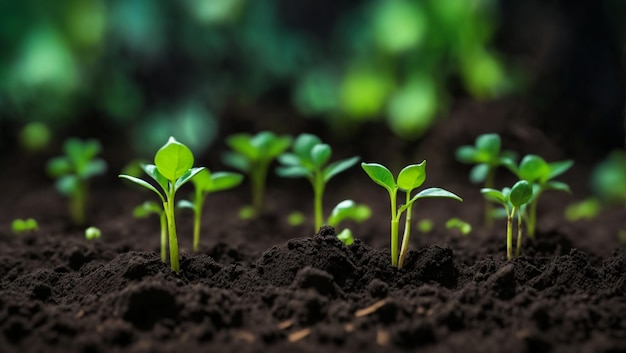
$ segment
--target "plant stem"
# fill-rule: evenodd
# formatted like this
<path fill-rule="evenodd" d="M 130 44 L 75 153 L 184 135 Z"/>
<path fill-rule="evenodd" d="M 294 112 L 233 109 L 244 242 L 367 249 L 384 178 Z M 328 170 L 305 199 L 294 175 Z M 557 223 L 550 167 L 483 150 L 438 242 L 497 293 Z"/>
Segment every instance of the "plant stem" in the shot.
<path fill-rule="evenodd" d="M 512 216 L 514 213 L 514 208 L 512 213 L 507 215 L 507 260 L 512 260 Z"/>
<path fill-rule="evenodd" d="M 252 204 L 254 211 L 255 217 L 262 212 L 264 191 L 265 187 L 266 176 L 269 163 L 265 163 L 264 161 L 260 161 L 259 163 L 253 164 L 250 174 L 251 181 L 252 195 Z"/>
<path fill-rule="evenodd" d="M 70 198 L 70 214 L 75 225 L 80 226 L 85 225 L 85 210 L 87 187 L 86 183 L 82 181 L 77 181 L 76 190 L 72 194 Z"/>
<path fill-rule="evenodd" d="M 398 267 L 399 269 L 403 267 L 404 261 L 408 251 L 410 235 L 411 223 L 411 217 L 412 203 L 409 203 L 410 199 L 410 192 L 406 192 L 406 204 L 408 205 L 406 209 L 405 224 L 404 232 L 402 242 L 399 258 Z"/>
<path fill-rule="evenodd" d="M 390 190 L 391 210 L 391 260 L 392 266 L 397 267 L 398 265 L 398 229 L 399 219 L 397 216 L 396 200 L 397 194 L 397 188 L 391 192 Z"/>
<path fill-rule="evenodd" d="M 522 237 L 522 221 L 521 210 L 518 210 L 518 214 L 517 235 L 517 240 L 516 257 L 520 256 L 521 251 Z"/>
<path fill-rule="evenodd" d="M 170 257 L 171 269 L 175 272 L 179 272 L 180 268 L 179 263 L 178 250 L 178 246 L 176 228 L 174 216 L 174 207 L 173 186 L 171 186 L 171 189 L 167 196 L 167 201 L 164 205 L 164 209 L 166 210 L 166 214 L 168 226 L 169 237 Z"/>
<path fill-rule="evenodd" d="M 532 239 L 534 239 L 535 235 L 536 225 L 536 221 L 537 201 L 540 193 L 536 193 L 538 194 L 532 198 L 534 199 L 530 202 L 527 218 L 528 216 L 527 223 L 527 230 L 528 236 Z"/>
<path fill-rule="evenodd" d="M 197 187 L 196 190 L 194 204 L 194 227 L 193 231 L 194 235 L 193 240 L 193 252 L 197 252 L 199 249 L 201 223 L 202 212 L 204 200 L 206 195 L 201 191 Z"/>
<path fill-rule="evenodd" d="M 320 229 L 323 224 L 323 216 L 322 201 L 322 197 L 324 189 L 324 183 L 322 174 L 323 173 L 319 172 L 314 175 L 315 179 L 313 183 L 314 193 L 314 202 L 315 224 L 315 230 L 316 232 Z"/>
<path fill-rule="evenodd" d="M 164 212 L 159 215 L 161 228 L 161 259 L 163 262 L 167 262 L 167 224 L 166 213 Z"/>

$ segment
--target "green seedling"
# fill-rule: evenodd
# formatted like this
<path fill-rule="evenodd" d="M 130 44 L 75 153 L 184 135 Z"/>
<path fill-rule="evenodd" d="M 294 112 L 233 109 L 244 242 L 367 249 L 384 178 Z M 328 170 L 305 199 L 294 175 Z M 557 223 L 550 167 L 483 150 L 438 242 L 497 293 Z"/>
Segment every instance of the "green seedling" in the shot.
<path fill-rule="evenodd" d="M 237 173 L 225 172 L 221 172 L 211 173 L 208 169 L 204 169 L 196 174 L 191 180 L 195 188 L 195 191 L 190 200 L 182 200 L 178 203 L 178 207 L 183 208 L 188 208 L 192 210 L 194 214 L 193 247 L 193 251 L 197 252 L 199 248 L 202 210 L 207 194 L 215 192 L 230 189 L 235 187 L 241 183 L 243 176 Z"/>
<path fill-rule="evenodd" d="M 533 188 L 529 182 L 525 180 L 520 180 L 511 188 L 505 188 L 501 191 L 496 189 L 486 188 L 480 189 L 486 200 L 501 204 L 507 212 L 507 229 L 506 233 L 507 239 L 507 259 L 510 260 L 513 258 L 512 245 L 512 236 L 513 218 L 517 213 L 517 239 L 516 256 L 520 256 L 522 237 L 522 215 L 526 204 L 533 198 Z"/>
<path fill-rule="evenodd" d="M 569 222 L 577 221 L 583 219 L 590 220 L 596 217 L 601 210 L 602 206 L 600 201 L 596 197 L 591 197 L 568 205 L 565 211 L 565 217 Z"/>
<path fill-rule="evenodd" d="M 284 153 L 278 157 L 279 162 L 284 166 L 277 168 L 277 174 L 283 177 L 298 178 L 302 177 L 308 179 L 313 187 L 314 197 L 315 230 L 319 229 L 323 224 L 323 220 L 322 199 L 324 190 L 327 183 L 331 178 L 353 166 L 359 161 L 359 157 L 357 156 L 327 164 L 332 153 L 331 147 L 327 144 L 322 143 L 320 139 L 314 135 L 305 133 L 298 136 L 293 145 L 293 153 Z"/>
<path fill-rule="evenodd" d="M 336 228 L 343 221 L 349 219 L 358 222 L 362 222 L 368 219 L 371 215 L 371 210 L 368 206 L 361 204 L 357 204 L 352 200 L 344 200 L 337 204 L 331 213 L 326 223 L 330 226 Z M 349 245 L 353 243 L 354 239 L 351 229 L 346 228 L 341 230 L 337 236 L 345 245 Z"/>
<path fill-rule="evenodd" d="M 594 167 L 591 176 L 591 187 L 595 195 L 599 198 L 603 205 L 613 206 L 617 205 L 626 206 L 626 152 L 619 150 L 615 150 Z"/>
<path fill-rule="evenodd" d="M 362 163 L 361 165 L 364 170 L 373 181 L 386 189 L 389 193 L 391 205 L 391 258 L 392 266 L 402 268 L 406 256 L 408 252 L 411 222 L 411 213 L 413 204 L 419 199 L 426 198 L 450 198 L 462 201 L 460 197 L 448 191 L 441 188 L 431 188 L 425 189 L 412 196 L 411 195 L 412 191 L 422 185 L 426 178 L 426 160 L 421 163 L 407 166 L 400 171 L 396 180 L 390 171 L 385 166 L 375 163 Z M 401 249 L 398 256 L 398 231 L 400 216 L 406 211 L 404 232 Z M 406 202 L 401 206 L 397 208 L 397 195 L 399 189 L 406 193 Z"/>
<path fill-rule="evenodd" d="M 434 224 L 432 220 L 428 219 L 422 219 L 417 223 L 418 229 L 420 232 L 425 234 L 429 233 L 433 230 L 434 226 Z"/>
<path fill-rule="evenodd" d="M 70 198 L 70 215 L 75 225 L 84 225 L 86 220 L 85 211 L 88 195 L 89 180 L 93 177 L 105 173 L 107 166 L 105 161 L 96 157 L 101 151 L 101 144 L 96 140 L 80 140 L 76 138 L 71 138 L 66 140 L 63 147 L 65 155 L 53 158 L 47 163 L 47 171 L 50 176 L 56 179 L 56 188 L 62 194 Z"/>
<path fill-rule="evenodd" d="M 32 152 L 38 152 L 48 147 L 51 139 L 51 134 L 50 130 L 44 123 L 38 122 L 31 122 L 24 126 L 20 132 L 19 139 L 22 145 L 27 151 Z"/>
<path fill-rule="evenodd" d="M 85 238 L 88 240 L 92 240 L 99 239 L 101 236 L 101 232 L 99 228 L 92 226 L 85 229 Z"/>
<path fill-rule="evenodd" d="M 287 223 L 292 226 L 298 226 L 302 225 L 305 221 L 306 219 L 303 213 L 298 211 L 294 211 L 289 214 L 287 218 Z"/>
<path fill-rule="evenodd" d="M 133 213 L 134 218 L 146 218 L 151 214 L 155 214 L 159 216 L 160 224 L 160 248 L 161 260 L 166 263 L 167 259 L 167 224 L 166 215 L 162 206 L 155 202 L 147 201 L 134 208 Z"/>
<path fill-rule="evenodd" d="M 449 229 L 457 229 L 464 235 L 468 235 L 471 233 L 472 227 L 470 224 L 458 218 L 454 217 L 449 219 L 446 223 L 446 228 Z"/>
<path fill-rule="evenodd" d="M 556 177 L 562 174 L 572 167 L 574 161 L 568 160 L 549 163 L 539 156 L 530 154 L 524 157 L 518 166 L 511 164 L 506 166 L 520 179 L 528 181 L 532 186 L 533 196 L 528 208 L 526 224 L 529 237 L 534 239 L 536 228 L 536 218 L 537 204 L 540 197 L 543 192 L 549 190 L 553 190 L 567 192 L 571 192 L 570 188 L 566 183 L 552 180 Z"/>
<path fill-rule="evenodd" d="M 268 169 L 271 162 L 290 147 L 292 140 L 290 136 L 277 136 L 273 133 L 268 131 L 263 131 L 253 136 L 245 133 L 232 135 L 227 138 L 226 142 L 233 151 L 225 153 L 223 156 L 224 163 L 243 172 L 249 176 L 252 196 L 252 205 L 246 209 L 242 210 L 240 216 L 243 218 L 253 218 L 262 212 L 263 202 Z"/>
<path fill-rule="evenodd" d="M 38 229 L 38 224 L 36 220 L 32 218 L 28 218 L 26 219 L 14 219 L 12 222 L 11 226 L 13 233 L 17 234 L 27 232 L 33 231 L 37 231 Z"/>
<path fill-rule="evenodd" d="M 171 269 L 176 272 L 180 271 L 179 261 L 178 244 L 175 219 L 175 196 L 177 191 L 197 174 L 206 168 L 202 167 L 193 167 L 194 159 L 193 154 L 189 148 L 183 144 L 170 137 L 166 144 L 157 151 L 154 158 L 154 164 L 146 164 L 142 165 L 143 171 L 157 183 L 161 190 L 158 189 L 148 182 L 142 179 L 122 174 L 119 177 L 129 180 L 157 194 L 162 204 L 166 219 L 169 238 L 169 245 Z"/>
<path fill-rule="evenodd" d="M 497 167 L 512 164 L 516 158 L 516 153 L 509 151 L 501 151 L 501 139 L 499 135 L 494 133 L 480 135 L 476 138 L 474 146 L 467 145 L 459 147 L 456 151 L 456 159 L 463 163 L 476 165 L 470 170 L 470 181 L 477 184 L 482 183 L 484 188 L 494 188 L 494 180 Z M 492 207 L 491 203 L 486 201 L 484 205 L 484 222 L 487 227 L 493 227 L 492 211 Z"/>

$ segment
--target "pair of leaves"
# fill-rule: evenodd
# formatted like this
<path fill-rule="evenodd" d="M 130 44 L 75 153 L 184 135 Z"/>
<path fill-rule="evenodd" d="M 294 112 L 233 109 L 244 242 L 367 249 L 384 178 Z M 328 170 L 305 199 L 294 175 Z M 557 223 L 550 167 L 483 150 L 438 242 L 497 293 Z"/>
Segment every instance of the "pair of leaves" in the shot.
<path fill-rule="evenodd" d="M 327 224 L 333 227 L 337 227 L 339 223 L 345 220 L 350 219 L 354 220 L 358 222 L 362 222 L 368 219 L 371 215 L 371 209 L 366 205 L 361 204 L 361 205 L 356 204 L 353 200 L 344 200 L 337 204 L 331 213 L 327 221 Z"/>
<path fill-rule="evenodd" d="M 12 222 L 11 227 L 12 231 L 16 234 L 25 232 L 30 231 L 34 231 L 38 230 L 38 224 L 36 220 L 32 218 L 28 218 L 26 219 L 14 219 Z"/>
<path fill-rule="evenodd" d="M 196 190 L 196 197 L 204 198 L 209 193 L 230 189 L 238 185 L 242 182 L 243 178 L 241 174 L 229 172 L 217 172 L 212 174 L 208 169 L 205 168 L 195 175 L 191 180 Z M 196 198 L 193 202 L 186 200 L 182 200 L 176 205 L 179 207 L 193 209 L 199 212 L 201 204 Z"/>
<path fill-rule="evenodd" d="M 518 209 L 530 202 L 533 196 L 533 187 L 527 180 L 520 180 L 511 188 L 503 188 L 502 191 L 489 188 L 485 188 L 481 189 L 481 192 L 486 199 L 496 202 L 504 206 L 508 214 L 513 206 Z"/>
<path fill-rule="evenodd" d="M 224 153 L 223 158 L 225 164 L 245 172 L 249 172 L 253 164 L 263 161 L 268 162 L 274 159 L 290 147 L 292 140 L 290 136 L 277 136 L 273 133 L 268 131 L 262 131 L 253 136 L 249 134 L 244 133 L 232 135 L 227 139 L 226 143 L 232 148 L 234 152 Z"/>
<path fill-rule="evenodd" d="M 324 182 L 328 182 L 331 178 L 355 165 L 359 160 L 358 156 L 334 162 L 324 167 L 329 160 L 332 153 L 331 147 L 327 144 L 322 143 L 320 139 L 314 135 L 305 133 L 298 136 L 295 141 L 293 147 L 293 153 L 285 153 L 279 156 L 279 160 L 284 166 L 277 168 L 277 174 L 283 177 L 291 177 L 293 178 L 304 177 L 312 179 L 316 173 L 321 173 Z"/>
<path fill-rule="evenodd" d="M 516 154 L 510 151 L 501 151 L 501 140 L 499 134 L 491 133 L 478 136 L 473 147 L 468 145 L 459 147 L 456 151 L 456 159 L 463 163 L 472 164 L 476 164 L 470 172 L 470 180 L 474 183 L 481 183 L 485 181 L 491 169 L 501 165 L 515 164 Z"/>
<path fill-rule="evenodd" d="M 571 192 L 569 186 L 565 183 L 557 181 L 553 181 L 554 178 L 562 174 L 572 167 L 574 161 L 568 160 L 560 161 L 548 163 L 540 156 L 530 154 L 525 156 L 520 163 L 519 166 L 511 165 L 506 166 L 519 178 L 528 182 L 540 185 L 540 189 L 547 190 L 553 190 Z"/>
<path fill-rule="evenodd" d="M 82 140 L 75 138 L 70 138 L 64 142 L 64 149 L 65 155 L 53 158 L 48 163 L 46 167 L 48 173 L 52 178 L 57 178 L 56 187 L 59 192 L 65 195 L 72 195 L 79 190 L 79 183 L 94 176 L 102 174 L 106 171 L 107 166 L 105 161 L 101 159 L 94 159 L 101 150 L 100 143 L 96 140 Z"/>

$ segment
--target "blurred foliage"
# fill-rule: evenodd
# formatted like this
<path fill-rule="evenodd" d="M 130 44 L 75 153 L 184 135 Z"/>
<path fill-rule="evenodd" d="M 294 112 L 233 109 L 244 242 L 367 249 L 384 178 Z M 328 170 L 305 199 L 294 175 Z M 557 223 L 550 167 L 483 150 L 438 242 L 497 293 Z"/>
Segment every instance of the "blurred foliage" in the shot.
<path fill-rule="evenodd" d="M 62 0 L 51 2 L 24 0 L 0 3 L 0 44 L 4 50 L 0 54 L 0 125 L 4 116 L 21 125 L 31 122 L 42 122 L 58 130 L 80 121 L 95 119 L 123 132 L 140 154 L 147 154 L 157 148 L 165 137 L 174 135 L 196 152 L 207 149 L 216 136 L 219 115 L 225 104 L 248 104 L 277 92 L 289 92 L 281 102 L 294 105 L 302 115 L 324 118 L 332 125 L 348 126 L 372 119 L 385 119 L 396 134 L 408 138 L 418 137 L 442 114 L 449 99 L 447 83 L 451 78 L 458 78 L 468 93 L 479 98 L 497 97 L 512 88 L 501 58 L 488 46 L 497 26 L 497 8 L 494 0 L 366 0 L 350 2 L 295 3 L 285 0 L 186 0 L 174 2 L 159 2 L 148 0 Z"/>

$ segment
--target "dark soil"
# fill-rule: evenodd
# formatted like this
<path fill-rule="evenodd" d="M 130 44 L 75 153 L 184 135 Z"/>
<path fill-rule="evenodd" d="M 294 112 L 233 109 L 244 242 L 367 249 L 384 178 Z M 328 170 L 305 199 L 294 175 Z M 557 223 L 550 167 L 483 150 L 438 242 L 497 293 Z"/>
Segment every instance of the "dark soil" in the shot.
<path fill-rule="evenodd" d="M 359 154 L 366 161 L 384 162 L 397 172 L 402 165 L 429 160 L 427 186 L 442 186 L 464 197 L 463 204 L 450 200 L 425 200 L 416 206 L 414 218 L 434 220 L 435 228 L 425 235 L 414 230 L 409 257 L 402 271 L 389 266 L 389 205 L 385 193 L 357 167 L 331 181 L 325 202 L 326 210 L 347 197 L 371 205 L 375 215 L 365 223 L 351 225 L 357 241 L 345 247 L 328 227 L 316 233 L 309 224 L 293 228 L 285 223 L 286 214 L 294 210 L 311 213 L 311 187 L 303 180 L 281 180 L 271 175 L 267 198 L 268 213 L 255 221 L 238 221 L 237 209 L 248 201 L 247 187 L 209 196 L 204 212 L 201 251 L 197 254 L 190 253 L 192 216 L 181 212 L 178 219 L 181 248 L 181 272 L 175 275 L 158 256 L 159 231 L 157 218 L 132 219 L 132 207 L 154 196 L 120 182 L 114 172 L 128 156 L 110 155 L 112 173 L 94 183 L 90 207 L 91 223 L 104 233 L 98 241 L 85 241 L 81 228 L 72 227 L 67 218 L 64 200 L 54 192 L 51 182 L 40 172 L 44 157 L 34 157 L 22 163 L 9 158 L 15 174 L 3 171 L 0 180 L 7 189 L 0 202 L 0 352 L 288 352 L 366 352 L 397 351 L 403 348 L 424 352 L 626 352 L 626 250 L 616 235 L 624 226 L 624 210 L 607 210 L 594 220 L 569 223 L 562 217 L 566 204 L 587 196 L 586 182 L 591 164 L 579 163 L 561 179 L 571 184 L 575 194 L 546 193 L 541 201 L 537 239 L 524 241 L 523 255 L 510 262 L 505 259 L 505 228 L 501 221 L 491 230 L 480 227 L 483 201 L 477 187 L 466 181 L 469 167 L 453 161 L 453 151 L 459 145 L 469 143 L 480 133 L 497 130 L 503 137 L 504 147 L 524 153 L 535 152 L 550 160 L 566 158 L 560 144 L 534 128 L 523 117 L 503 119 L 510 104 L 458 106 L 449 118 L 416 143 L 402 143 L 390 137 L 378 126 L 366 126 L 360 132 L 363 143 L 357 144 L 325 134 L 335 147 L 334 159 Z M 40 223 L 39 232 L 11 235 L 8 224 L 15 217 L 35 217 Z M 457 216 L 475 225 L 469 237 L 444 228 L 446 219 Z M 501 187 L 513 178 L 504 171 L 497 176 Z M 207 157 L 199 161 L 220 170 L 217 159 Z M 477 127 L 475 118 L 494 117 Z M 322 133 L 314 124 L 303 128 Z"/>

